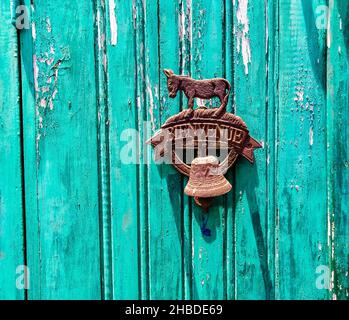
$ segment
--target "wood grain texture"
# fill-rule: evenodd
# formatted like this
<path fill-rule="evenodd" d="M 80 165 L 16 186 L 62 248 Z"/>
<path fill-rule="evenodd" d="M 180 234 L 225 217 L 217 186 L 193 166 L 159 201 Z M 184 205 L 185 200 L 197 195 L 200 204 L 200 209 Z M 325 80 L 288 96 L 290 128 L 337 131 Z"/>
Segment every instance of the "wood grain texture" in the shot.
<path fill-rule="evenodd" d="M 1 71 L 0 80 L 0 135 L 1 139 L 0 148 L 1 157 L 0 158 L 0 299 L 22 299 L 26 296 L 24 289 L 15 287 L 17 279 L 22 273 L 17 274 L 17 268 L 25 264 L 24 234 L 22 192 L 23 188 L 22 183 L 21 146 L 21 118 L 20 77 L 20 73 L 18 61 L 19 50 L 18 45 L 17 30 L 11 23 L 11 15 L 9 1 L 2 1 L 0 5 L 0 40 L 1 56 L 0 67 Z M 19 284 L 24 283 L 19 280 Z"/>
<path fill-rule="evenodd" d="M 188 181 L 187 177 L 181 177 L 182 213 L 183 243 L 183 255 L 182 259 L 183 271 L 183 299 L 191 299 L 193 296 L 193 279 L 192 256 L 193 251 L 192 242 L 192 198 L 185 196 L 183 191 Z M 179 68 L 182 74 L 188 75 L 191 74 L 192 54 L 193 20 L 192 0 L 179 0 L 179 39 L 180 51 Z M 183 94 L 180 98 L 180 110 L 186 109 L 185 104 L 186 98 Z"/>
<path fill-rule="evenodd" d="M 140 273 L 141 299 L 149 299 L 150 292 L 149 291 L 149 227 L 148 223 L 149 219 L 148 214 L 148 189 L 147 185 L 148 173 L 148 167 L 145 162 L 149 159 L 149 155 L 140 151 L 148 136 L 149 126 L 146 121 L 147 119 L 147 110 L 144 106 L 146 102 L 145 71 L 145 52 L 144 48 L 145 38 L 145 28 L 146 10 L 144 0 L 137 0 L 133 2 L 134 10 L 135 39 L 136 75 L 136 88 L 137 116 L 138 144 L 139 150 L 137 159 L 138 169 L 137 185 L 139 220 L 139 251 Z"/>
<path fill-rule="evenodd" d="M 349 134 L 348 126 L 349 116 L 349 2 L 340 0 L 338 1 L 330 1 L 329 16 L 327 67 L 327 144 L 328 166 L 327 176 L 328 180 L 328 242 L 330 246 L 329 253 L 331 276 L 331 299 L 347 300 L 349 296 L 349 278 L 348 274 L 349 268 L 349 223 L 348 219 L 349 187 L 349 173 L 348 166 L 349 144 L 348 140 Z"/>
<path fill-rule="evenodd" d="M 225 211 L 223 205 L 223 198 L 216 199 L 214 205 L 209 210 L 209 214 L 204 214 L 202 209 L 193 204 L 192 225 L 192 244 L 193 268 L 192 299 L 223 299 L 225 294 L 224 271 L 224 267 L 223 263 L 225 254 L 224 247 Z M 191 50 L 192 57 L 191 70 L 191 76 L 197 79 L 211 78 L 221 76 L 224 70 L 223 53 L 223 35 L 222 31 L 224 16 L 224 7 L 223 2 L 208 0 L 192 1 L 192 22 L 193 20 L 192 32 L 193 36 Z M 219 101 L 215 100 L 210 102 L 219 105 Z"/>
<path fill-rule="evenodd" d="M 226 178 L 231 182 L 233 189 L 229 195 L 225 197 L 226 221 L 225 247 L 224 249 L 225 259 L 224 263 L 226 287 L 225 298 L 231 300 L 235 298 L 235 240 L 235 212 L 234 207 L 235 169 L 233 168 L 227 172 Z M 224 27 L 225 41 L 223 49 L 224 53 L 225 65 L 224 76 L 231 81 L 232 88 L 226 112 L 235 113 L 235 91 L 234 72 L 235 68 L 234 57 L 234 39 L 235 35 L 234 28 L 234 18 L 235 14 L 234 9 L 234 4 L 231 0 L 226 0 L 224 5 L 225 5 Z"/>
<path fill-rule="evenodd" d="M 94 2 L 95 18 L 95 39 L 94 43 L 95 49 L 95 67 L 97 95 L 97 130 L 98 152 L 98 165 L 99 177 L 98 181 L 99 193 L 99 218 L 101 246 L 101 271 L 102 299 L 111 299 L 113 296 L 113 271 L 112 248 L 111 214 L 110 167 L 110 144 L 109 140 L 110 132 L 109 128 L 110 126 L 108 98 L 108 69 L 106 33 L 108 12 L 104 1 L 97 0 Z M 114 32 L 111 36 L 113 41 L 115 41 Z M 116 25 L 116 20 L 111 22 Z"/>
<path fill-rule="evenodd" d="M 151 159 L 148 169 L 149 250 L 149 263 L 150 299 L 180 299 L 182 295 L 182 236 L 181 213 L 181 178 L 177 171 L 169 164 L 157 164 Z M 179 111 L 179 101 L 169 101 L 165 77 L 161 70 L 171 65 L 176 69 L 179 65 L 178 9 L 178 3 L 166 1 L 146 1 L 145 36 L 145 85 L 147 118 L 149 133 L 153 134 L 169 116 Z M 155 42 L 153 35 L 158 33 L 158 38 Z M 159 264 L 159 260 L 164 262 Z"/>
<path fill-rule="evenodd" d="M 132 2 L 116 1 L 114 9 L 112 0 L 107 6 L 106 18 L 107 22 L 106 34 L 101 33 L 100 39 L 106 39 L 106 54 L 105 59 L 107 67 L 108 102 L 109 118 L 104 120 L 109 123 L 110 170 L 111 198 L 111 219 L 112 237 L 113 263 L 112 267 L 113 273 L 113 299 L 136 299 L 140 297 L 140 286 L 138 280 L 140 276 L 138 225 L 139 227 L 137 184 L 138 171 L 137 164 L 139 148 L 138 147 L 137 125 L 138 109 L 136 95 L 136 76 L 135 41 L 134 8 Z M 112 43 L 114 30 L 118 30 L 117 43 Z"/>
<path fill-rule="evenodd" d="M 35 105 L 27 98 L 25 102 L 25 117 L 35 122 L 28 125 L 28 130 L 34 130 L 25 137 L 25 170 L 29 176 L 25 191 L 31 199 L 26 203 L 28 234 L 28 265 L 31 271 L 31 287 L 29 299 L 68 299 L 72 298 L 87 299 L 97 299 L 101 297 L 99 224 L 98 219 L 98 175 L 97 164 L 96 99 L 94 57 L 94 32 L 92 3 L 71 2 L 63 7 L 56 1 L 45 2 L 37 1 L 32 9 L 32 30 L 33 50 L 32 61 L 33 79 L 32 93 Z M 75 21 L 71 24 L 65 24 L 64 21 Z M 66 27 L 63 33 L 61 27 L 63 23 Z M 34 180 L 31 171 L 37 175 Z M 26 52 L 24 44 L 22 52 Z"/>
<path fill-rule="evenodd" d="M 0 86 L 0 152 L 4 156 L 0 158 L 0 299 L 348 299 L 349 247 L 348 201 L 349 27 L 349 8 L 346 0 L 234 0 L 164 0 L 22 1 L 28 9 L 30 28 L 17 32 L 11 22 L 17 2 L 5 0 L 0 3 L 0 49 L 2 53 Z M 243 118 L 254 138 L 263 142 L 264 148 L 255 151 L 256 162 L 253 166 L 240 158 L 226 176 L 234 187 L 226 196 L 217 198 L 207 215 L 183 192 L 187 180 L 169 164 L 153 162 L 153 149 L 144 143 L 171 116 L 188 107 L 187 98 L 180 92 L 174 100 L 168 97 L 164 68 L 198 79 L 224 77 L 230 81 L 233 90 L 226 110 Z M 31 274 L 28 292 L 16 289 L 16 267 L 27 263 Z M 220 106 L 219 100 L 204 101 L 196 98 L 195 105 Z"/>
<path fill-rule="evenodd" d="M 266 7 L 264 2 L 255 2 L 240 0 L 235 2 L 234 11 L 234 62 L 235 113 L 244 119 L 253 137 L 262 142 L 264 148 L 255 151 L 255 164 L 252 165 L 243 159 L 239 159 L 236 166 L 235 187 L 235 244 L 236 248 L 235 263 L 235 299 L 273 299 L 273 263 L 270 259 L 273 253 L 269 240 L 268 228 L 269 220 L 274 215 L 273 207 L 269 208 L 266 201 L 268 197 L 267 189 L 268 167 L 268 150 L 265 145 L 275 141 L 268 141 L 268 132 L 274 130 L 274 123 L 267 123 L 267 82 L 268 78 L 267 41 L 268 27 L 266 23 Z"/>
<path fill-rule="evenodd" d="M 328 265 L 327 212 L 325 199 L 327 195 L 326 178 L 326 67 L 326 29 L 317 29 L 315 22 L 315 12 L 318 5 L 325 5 L 324 1 L 280 1 L 280 23 L 279 30 L 280 44 L 279 67 L 279 93 L 278 132 L 276 140 L 278 144 L 277 159 L 277 217 L 279 233 L 277 250 L 279 275 L 279 288 L 276 298 L 285 299 L 328 299 L 328 291 L 319 289 L 316 285 L 317 275 L 316 271 L 319 266 Z"/>

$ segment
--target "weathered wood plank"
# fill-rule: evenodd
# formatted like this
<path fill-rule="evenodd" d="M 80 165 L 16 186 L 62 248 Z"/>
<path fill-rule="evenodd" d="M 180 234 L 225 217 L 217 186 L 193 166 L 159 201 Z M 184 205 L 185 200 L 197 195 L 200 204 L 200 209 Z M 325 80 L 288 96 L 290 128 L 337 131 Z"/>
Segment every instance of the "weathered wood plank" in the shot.
<path fill-rule="evenodd" d="M 2 1 L 0 5 L 0 49 L 1 53 L 0 70 L 0 135 L 1 139 L 0 148 L 0 260 L 0 299 L 22 299 L 25 297 L 24 282 L 18 279 L 18 283 L 19 287 L 16 287 L 17 278 L 23 275 L 23 271 L 20 266 L 25 264 L 24 250 L 23 209 L 22 197 L 23 185 L 22 187 L 21 153 L 21 117 L 20 76 L 18 55 L 19 53 L 17 33 L 15 26 L 11 24 L 11 15 L 9 1 Z"/>
<path fill-rule="evenodd" d="M 110 189 L 109 128 L 108 88 L 107 83 L 108 78 L 107 69 L 106 36 L 106 3 L 102 0 L 95 0 L 95 11 L 95 66 L 97 94 L 97 124 L 98 150 L 99 188 L 99 204 L 101 240 L 101 273 L 102 299 L 108 300 L 112 298 L 113 281 L 112 276 L 113 272 L 112 257 L 111 206 Z"/>
<path fill-rule="evenodd" d="M 21 74 L 18 68 L 16 30 L 11 26 L 8 2 L 1 3 L 0 48 L 4 51 L 0 81 L 0 134 L 4 137 L 0 149 L 7 156 L 0 161 L 0 298 L 25 298 L 24 292 L 16 289 L 15 267 L 25 263 L 22 212 L 20 96 L 23 102 L 23 123 L 27 250 L 30 279 L 29 298 L 178 299 L 182 298 L 215 299 L 273 299 L 348 299 L 348 183 L 348 49 L 348 5 L 346 0 L 280 1 L 232 0 L 181 0 L 175 1 L 155 0 L 70 2 L 24 0 L 34 21 L 31 29 L 21 31 Z M 243 117 L 254 137 L 264 142 L 264 150 L 256 150 L 256 164 L 252 166 L 241 158 L 227 177 L 233 184 L 233 192 L 217 200 L 207 216 L 182 191 L 188 179 L 182 177 L 170 165 L 153 163 L 151 146 L 144 149 L 144 142 L 171 115 L 186 107 L 186 97 L 169 100 L 163 68 L 201 78 L 224 76 L 233 83 L 235 103 L 231 97 L 228 109 Z M 329 4 L 329 25 L 318 27 L 319 6 Z M 326 57 L 326 26 L 328 51 Z"/>
<path fill-rule="evenodd" d="M 183 258 L 182 256 L 183 264 L 183 298 L 187 300 L 191 299 L 193 295 L 192 292 L 192 270 L 192 208 L 191 199 L 185 195 L 183 191 L 188 180 L 186 177 L 182 177 L 182 217 L 183 239 Z M 180 45 L 180 73 L 188 75 L 191 74 L 192 52 L 192 30 L 193 26 L 192 15 L 192 0 L 179 0 L 179 15 Z M 181 94 L 180 103 L 182 110 L 186 109 L 187 101 L 185 95 Z"/>
<path fill-rule="evenodd" d="M 193 204 L 192 224 L 193 268 L 192 299 L 223 299 L 225 295 L 224 254 L 225 256 L 224 243 L 225 213 L 223 196 L 215 200 L 215 204 L 209 210 L 209 214 L 204 214 L 202 209 Z M 223 2 L 211 0 L 198 0 L 192 2 L 192 22 L 193 20 L 191 55 L 192 53 L 191 75 L 195 78 L 199 79 L 217 77 L 221 77 L 224 71 L 223 42 L 224 40 L 222 31 L 224 16 L 224 6 Z M 206 105 L 219 105 L 216 100 Z"/>
<path fill-rule="evenodd" d="M 259 1 L 237 0 L 234 7 L 235 39 L 234 45 L 235 59 L 234 79 L 235 93 L 235 108 L 236 114 L 242 117 L 246 123 L 253 137 L 262 142 L 264 148 L 255 151 L 255 162 L 253 166 L 244 159 L 239 158 L 236 168 L 235 197 L 235 241 L 236 245 L 235 274 L 236 279 L 235 294 L 235 299 L 269 299 L 273 297 L 272 281 L 273 277 L 273 268 L 269 258 L 273 255 L 268 240 L 268 214 L 273 215 L 273 207 L 268 213 L 267 200 L 268 196 L 267 189 L 267 178 L 268 174 L 267 163 L 268 155 L 266 146 L 268 130 L 274 130 L 273 122 L 267 128 L 267 101 L 266 97 L 267 91 L 267 38 L 266 11 L 265 2 Z M 268 141 L 269 144 L 275 141 Z"/>
<path fill-rule="evenodd" d="M 149 243 L 148 206 L 148 199 L 147 174 L 148 170 L 147 161 L 149 161 L 149 155 L 143 152 L 148 149 L 143 149 L 144 143 L 150 134 L 149 126 L 146 121 L 147 121 L 146 95 L 145 70 L 145 28 L 146 10 L 144 0 L 136 0 L 134 3 L 134 17 L 136 33 L 136 39 L 135 43 L 136 51 L 136 82 L 137 118 L 137 126 L 139 134 L 138 145 L 139 150 L 138 161 L 138 183 L 139 233 L 140 277 L 141 293 L 140 297 L 145 300 L 149 298 Z"/>
<path fill-rule="evenodd" d="M 36 140 L 36 115 L 34 111 L 35 107 L 34 88 L 33 51 L 32 11 L 33 7 L 31 5 L 30 0 L 26 0 L 22 2 L 26 6 L 29 22 L 29 28 L 22 29 L 20 33 L 20 43 L 21 55 L 20 59 L 21 67 L 22 111 L 23 127 L 23 138 L 24 160 L 23 169 L 24 169 L 25 191 L 25 210 L 30 210 L 31 214 L 26 214 L 25 220 L 26 226 L 31 226 L 33 227 L 26 227 L 26 236 L 27 240 L 26 255 L 29 266 L 29 257 L 35 257 L 40 251 L 38 240 L 30 242 L 30 239 L 36 239 L 37 235 L 37 225 L 38 221 L 37 210 L 37 193 L 32 191 L 36 189 L 37 171 L 35 166 L 33 170 L 33 162 L 35 165 L 36 153 L 36 143 L 32 142 Z M 36 278 L 36 281 L 29 281 L 29 286 L 31 291 L 39 291 L 40 285 L 40 279 Z M 40 274 L 40 263 L 30 264 L 30 274 Z M 33 190 L 29 193 L 27 190 Z"/>
<path fill-rule="evenodd" d="M 225 259 L 224 263 L 226 282 L 226 287 L 225 298 L 230 300 L 235 298 L 235 221 L 234 198 L 234 190 L 225 198 L 226 219 L 225 252 Z M 229 80 L 232 88 L 227 108 L 227 112 L 234 113 L 234 101 L 235 93 L 234 72 L 235 67 L 234 52 L 234 14 L 233 1 L 229 0 L 225 0 L 225 13 L 223 31 L 225 35 L 224 53 L 225 63 L 224 77 Z M 235 169 L 230 169 L 227 173 L 226 177 L 230 182 L 234 189 L 235 185 Z"/>
<path fill-rule="evenodd" d="M 326 30 L 316 28 L 316 8 L 327 3 L 322 0 L 315 1 L 279 1 L 280 11 L 280 19 L 279 94 L 278 127 L 277 140 L 278 145 L 277 158 L 278 163 L 277 180 L 277 226 L 279 234 L 276 253 L 278 257 L 279 287 L 276 298 L 285 299 L 324 299 L 328 297 L 328 292 L 317 288 L 316 282 L 317 274 L 317 267 L 328 264 L 327 227 L 326 191 L 326 85 L 325 40 Z"/>
<path fill-rule="evenodd" d="M 96 88 L 94 62 L 94 25 L 92 3 L 82 3 L 78 1 L 70 1 L 64 4 L 58 1 L 39 1 L 35 2 L 33 9 L 34 15 L 32 33 L 34 43 L 32 60 L 34 105 L 27 98 L 25 104 L 25 120 L 30 123 L 27 130 L 33 130 L 25 137 L 25 169 L 28 174 L 26 193 L 31 198 L 26 207 L 27 216 L 28 243 L 28 262 L 31 272 L 32 287 L 28 294 L 30 299 L 68 299 L 72 298 L 85 299 L 97 299 L 101 297 L 100 276 L 100 253 L 98 203 L 98 187 L 96 113 Z M 31 68 L 24 58 L 24 68 Z M 35 181 L 30 171 L 36 173 Z M 36 201 L 31 201 L 35 194 Z M 75 23 L 64 23 L 72 20 Z M 66 26 L 62 32 L 62 25 Z"/>
<path fill-rule="evenodd" d="M 348 127 L 349 119 L 349 4 L 347 0 L 329 1 L 328 45 L 327 68 L 327 131 L 328 187 L 328 230 L 330 262 L 329 270 L 331 270 L 330 288 L 332 292 L 331 298 L 336 299 L 347 300 L 349 296 L 349 225 L 348 217 L 349 213 L 349 171 L 348 167 L 349 147 L 349 131 Z"/>
<path fill-rule="evenodd" d="M 101 33 L 101 40 L 106 39 L 107 51 L 106 61 L 108 76 L 108 100 L 109 118 L 105 119 L 109 124 L 110 128 L 109 139 L 111 187 L 111 201 L 113 261 L 113 299 L 136 299 L 140 297 L 139 280 L 140 276 L 138 230 L 138 206 L 137 183 L 138 172 L 137 165 L 139 150 L 137 146 L 138 141 L 137 120 L 138 115 L 136 95 L 136 86 L 135 31 L 133 5 L 131 1 L 127 2 L 119 1 L 111 1 L 107 4 L 108 10 L 106 15 L 107 21 L 106 38 Z"/>
<path fill-rule="evenodd" d="M 277 257 L 275 254 L 276 250 L 275 243 L 278 236 L 276 225 L 276 197 L 275 193 L 276 187 L 276 150 L 277 146 L 276 135 L 276 116 L 278 108 L 278 84 L 279 72 L 278 68 L 279 50 L 279 36 L 278 32 L 279 28 L 279 9 L 277 1 L 267 1 L 266 8 L 266 48 L 267 52 L 266 56 L 267 82 L 266 113 L 266 142 L 265 146 L 267 154 L 266 163 L 267 163 L 266 172 L 266 195 L 267 217 L 267 237 L 266 241 L 268 248 L 268 267 L 271 283 L 269 298 L 275 300 L 278 282 L 278 274 L 275 267 Z"/>
<path fill-rule="evenodd" d="M 182 299 L 182 238 L 181 207 L 181 175 L 169 164 L 158 164 L 151 160 L 148 167 L 148 199 L 149 221 L 149 265 L 150 299 Z M 178 3 L 173 1 L 146 1 L 145 34 L 145 82 L 146 104 L 141 107 L 146 108 L 149 133 L 153 134 L 169 116 L 176 114 L 180 110 L 179 99 L 173 100 L 168 97 L 166 76 L 161 71 L 165 68 L 172 68 L 175 72 L 179 71 Z"/>

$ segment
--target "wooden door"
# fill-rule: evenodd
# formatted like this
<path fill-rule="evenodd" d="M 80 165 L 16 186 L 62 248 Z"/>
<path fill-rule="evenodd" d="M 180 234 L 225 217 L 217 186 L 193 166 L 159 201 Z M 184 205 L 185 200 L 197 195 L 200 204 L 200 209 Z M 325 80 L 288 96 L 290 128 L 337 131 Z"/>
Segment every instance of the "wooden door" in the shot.
<path fill-rule="evenodd" d="M 348 299 L 349 245 L 349 152 L 349 3 L 345 0 L 143 0 L 29 1 L 3 0 L 0 5 L 0 135 L 0 299 Z M 182 96 L 169 100 L 163 68 L 170 68 L 179 74 L 189 74 L 196 78 L 225 77 L 233 84 L 233 93 L 227 108 L 244 119 L 254 137 L 263 143 L 263 148 L 256 151 L 255 166 L 240 158 L 227 175 L 233 186 L 231 193 L 216 200 L 207 215 L 182 192 L 187 181 L 170 164 L 158 164 L 153 161 L 153 150 L 144 143 L 168 118 L 187 106 Z M 217 102 L 201 102 L 210 107 Z"/>

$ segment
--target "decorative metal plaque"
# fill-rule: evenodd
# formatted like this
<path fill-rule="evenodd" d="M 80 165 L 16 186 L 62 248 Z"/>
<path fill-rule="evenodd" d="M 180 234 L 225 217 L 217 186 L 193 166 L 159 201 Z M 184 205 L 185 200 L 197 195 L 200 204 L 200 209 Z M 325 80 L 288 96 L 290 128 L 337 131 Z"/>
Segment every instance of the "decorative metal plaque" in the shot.
<path fill-rule="evenodd" d="M 158 132 L 146 142 L 155 147 L 155 161 L 165 156 L 179 172 L 189 177 L 188 183 L 185 189 L 186 194 L 194 197 L 196 203 L 207 210 L 214 197 L 230 192 L 231 185 L 223 176 L 234 163 L 239 155 L 244 156 L 249 162 L 254 163 L 253 151 L 257 148 L 262 148 L 261 144 L 250 136 L 246 125 L 241 118 L 231 113 L 226 112 L 231 87 L 228 81 L 222 78 L 217 78 L 201 80 L 195 80 L 188 76 L 175 75 L 172 70 L 166 69 L 164 71 L 167 78 L 167 84 L 170 98 L 175 98 L 178 91 L 182 91 L 188 99 L 188 108 L 168 119 Z M 206 107 L 201 107 L 194 110 L 194 98 L 209 99 L 218 97 L 221 104 L 218 108 L 207 109 Z"/>

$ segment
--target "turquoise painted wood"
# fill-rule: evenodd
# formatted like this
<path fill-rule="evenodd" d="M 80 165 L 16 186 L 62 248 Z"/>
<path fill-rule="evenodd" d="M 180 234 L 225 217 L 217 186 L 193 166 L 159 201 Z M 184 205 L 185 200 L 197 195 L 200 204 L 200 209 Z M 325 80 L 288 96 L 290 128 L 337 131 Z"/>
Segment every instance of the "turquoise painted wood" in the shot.
<path fill-rule="evenodd" d="M 178 262 L 182 260 L 182 218 L 181 207 L 182 193 L 181 178 L 170 164 L 157 164 L 153 162 L 148 167 L 148 175 L 147 180 L 148 192 L 149 257 L 149 299 L 182 299 L 183 290 L 182 264 Z M 171 2 L 164 0 L 160 0 L 157 7 L 152 1 L 147 1 L 145 9 L 145 83 L 148 127 L 147 136 L 154 133 L 167 118 L 172 114 L 180 111 L 179 100 L 174 103 L 168 97 L 166 77 L 161 70 L 170 65 L 175 66 L 178 73 L 180 64 L 178 25 L 180 17 L 178 13 L 179 8 L 177 2 Z M 151 35 L 157 32 L 159 36 L 156 43 Z M 152 155 L 152 149 L 148 146 L 148 154 Z M 160 19 L 151 19 L 152 16 Z M 159 261 L 164 261 L 160 265 Z"/>
<path fill-rule="evenodd" d="M 349 207 L 348 127 L 349 123 L 349 6 L 347 0 L 316 0 L 308 1 L 278 0 L 141 0 L 41 1 L 22 1 L 27 14 L 29 28 L 15 29 L 17 1 L 3 0 L 0 6 L 0 67 L 0 299 L 348 299 L 349 291 Z M 170 164 L 153 162 L 153 149 L 144 143 L 168 118 L 186 107 L 186 98 L 180 95 L 174 100 L 168 97 L 164 67 L 197 78 L 226 77 L 234 88 L 227 108 L 245 120 L 253 136 L 262 142 L 264 148 L 255 151 L 256 161 L 254 166 L 240 158 L 227 175 L 233 186 L 231 193 L 217 200 L 206 215 L 182 192 L 187 181 Z M 214 101 L 196 101 L 208 107 L 218 103 Z"/>
<path fill-rule="evenodd" d="M 268 199 L 269 195 L 267 185 L 275 182 L 270 180 L 268 158 L 268 132 L 274 130 L 274 123 L 269 121 L 267 96 L 268 66 L 270 62 L 267 34 L 259 31 L 267 29 L 266 25 L 268 12 L 264 2 L 254 2 L 253 6 L 248 6 L 246 1 L 238 1 L 233 8 L 234 14 L 235 35 L 234 40 L 234 68 L 235 112 L 243 117 L 250 129 L 255 128 L 253 134 L 261 141 L 264 146 L 263 150 L 256 152 L 256 163 L 253 165 L 242 159 L 236 167 L 235 176 L 234 205 L 235 219 L 234 223 L 236 248 L 235 257 L 235 270 L 236 276 L 235 299 L 269 299 L 274 296 L 273 289 L 273 267 L 274 261 L 273 244 L 270 238 L 274 236 L 273 227 L 270 223 L 274 217 L 273 207 L 268 208 Z M 276 142 L 273 138 L 272 143 Z"/>
<path fill-rule="evenodd" d="M 225 216 L 224 199 L 221 198 L 216 200 L 214 205 L 208 214 L 203 214 L 202 210 L 192 202 L 192 241 L 193 245 L 192 250 L 193 262 L 192 298 L 197 299 L 223 299 L 225 294 L 226 279 L 224 274 L 225 238 Z M 220 2 L 212 0 L 206 1 L 196 1 L 192 3 L 192 28 L 193 36 L 191 48 L 192 61 L 191 66 L 191 73 L 195 78 L 204 79 L 206 74 L 216 77 L 224 73 L 224 53 L 223 46 L 224 34 L 222 30 L 224 19 L 224 2 Z M 211 233 L 210 237 L 203 235 L 203 228 L 209 229 Z"/>
<path fill-rule="evenodd" d="M 346 1 L 341 0 L 336 2 L 332 2 L 329 11 L 330 16 L 329 23 L 329 34 L 327 38 L 327 111 L 326 115 L 327 119 L 327 133 L 328 159 L 327 163 L 328 193 L 328 229 L 332 230 L 328 234 L 328 238 L 331 250 L 329 260 L 333 273 L 331 281 L 333 289 L 330 297 L 334 299 L 348 299 L 348 289 L 349 285 L 348 272 L 348 248 L 349 244 L 348 237 L 349 232 L 348 213 L 348 199 L 349 195 L 348 188 L 349 185 L 348 154 L 349 147 L 348 142 L 348 126 L 345 124 L 348 122 L 349 96 L 349 44 L 348 40 L 349 6 Z"/>
<path fill-rule="evenodd" d="M 0 161 L 0 269 L 0 299 L 23 299 L 26 291 L 17 289 L 16 284 L 16 278 L 22 273 L 21 266 L 25 265 L 25 258 L 23 209 L 23 201 L 22 196 L 23 192 L 22 169 L 21 119 L 20 76 L 18 59 L 19 53 L 17 32 L 11 22 L 11 12 L 9 4 L 2 2 L 0 5 L 1 16 L 0 14 L 0 37 L 1 59 L 0 65 L 1 69 L 0 84 L 0 133 L 1 139 L 0 150 L 1 154 Z M 25 284 L 19 280 L 19 284 Z"/>
<path fill-rule="evenodd" d="M 317 29 L 315 12 L 317 7 L 325 5 L 324 1 L 313 1 L 311 2 L 283 2 L 280 6 L 280 12 L 285 12 L 280 21 L 280 48 L 285 46 L 285 51 L 279 54 L 279 73 L 280 77 L 277 138 L 280 142 L 277 154 L 277 161 L 281 169 L 277 171 L 276 178 L 278 191 L 277 198 L 278 208 L 276 229 L 280 229 L 277 244 L 277 252 L 279 256 L 279 298 L 304 298 L 325 299 L 329 291 L 317 289 L 316 285 L 312 286 L 307 285 L 307 280 L 313 276 L 319 265 L 328 265 L 328 251 L 324 249 L 328 244 L 327 234 L 329 226 L 325 223 L 328 219 L 326 205 L 327 190 L 326 179 L 326 86 L 326 34 L 324 29 Z M 289 279 L 281 282 L 280 279 Z"/>
<path fill-rule="evenodd" d="M 23 99 L 25 136 L 24 137 L 24 162 L 25 192 L 30 198 L 26 205 L 26 229 L 27 261 L 30 272 L 30 288 L 28 292 L 28 299 L 71 299 L 76 298 L 97 299 L 101 297 L 99 215 L 98 161 L 96 96 L 96 81 L 94 59 L 94 8 L 90 2 L 81 6 L 78 1 L 70 1 L 65 10 L 55 0 L 48 3 L 37 1 L 34 6 L 29 6 L 31 14 L 31 45 L 32 55 L 29 60 L 26 55 L 30 54 L 29 43 L 24 43 L 21 51 L 23 59 L 22 73 L 30 72 L 32 77 L 30 85 L 26 83 L 22 85 L 31 97 Z M 74 24 L 66 24 L 66 32 L 62 33 L 61 26 L 64 22 L 74 20 Z M 88 50 L 92 54 L 84 55 L 84 50 Z M 29 78 L 21 78 L 25 82 Z"/>
<path fill-rule="evenodd" d="M 134 56 L 136 46 L 134 40 L 135 33 L 133 7 L 132 2 L 117 1 L 114 8 L 112 3 L 108 4 L 108 14 L 101 5 L 97 14 L 100 21 L 106 20 L 106 28 L 98 34 L 106 41 L 101 45 L 102 55 L 100 66 L 106 74 L 107 82 L 114 85 L 109 86 L 105 109 L 105 115 L 101 123 L 110 135 L 105 137 L 109 152 L 108 159 L 110 167 L 110 180 L 105 182 L 110 184 L 110 201 L 106 218 L 111 223 L 103 223 L 106 234 L 111 233 L 111 237 L 104 247 L 104 251 L 108 253 L 109 258 L 104 268 L 105 272 L 112 269 L 112 276 L 105 283 L 104 291 L 110 290 L 111 294 L 106 294 L 106 298 L 125 299 L 136 299 L 140 297 L 141 291 L 139 282 L 140 272 L 140 264 L 138 256 L 139 250 L 139 240 L 138 229 L 139 223 L 137 187 L 138 188 L 137 176 L 139 168 L 132 159 L 138 159 L 137 152 L 130 153 L 126 163 L 119 158 L 122 148 L 137 141 L 137 124 L 138 114 L 136 100 L 136 60 L 131 58 L 126 65 L 125 61 Z M 118 33 L 116 45 L 115 41 L 115 19 L 106 19 L 106 15 L 117 18 Z M 123 128 L 131 129 L 123 135 Z"/>

